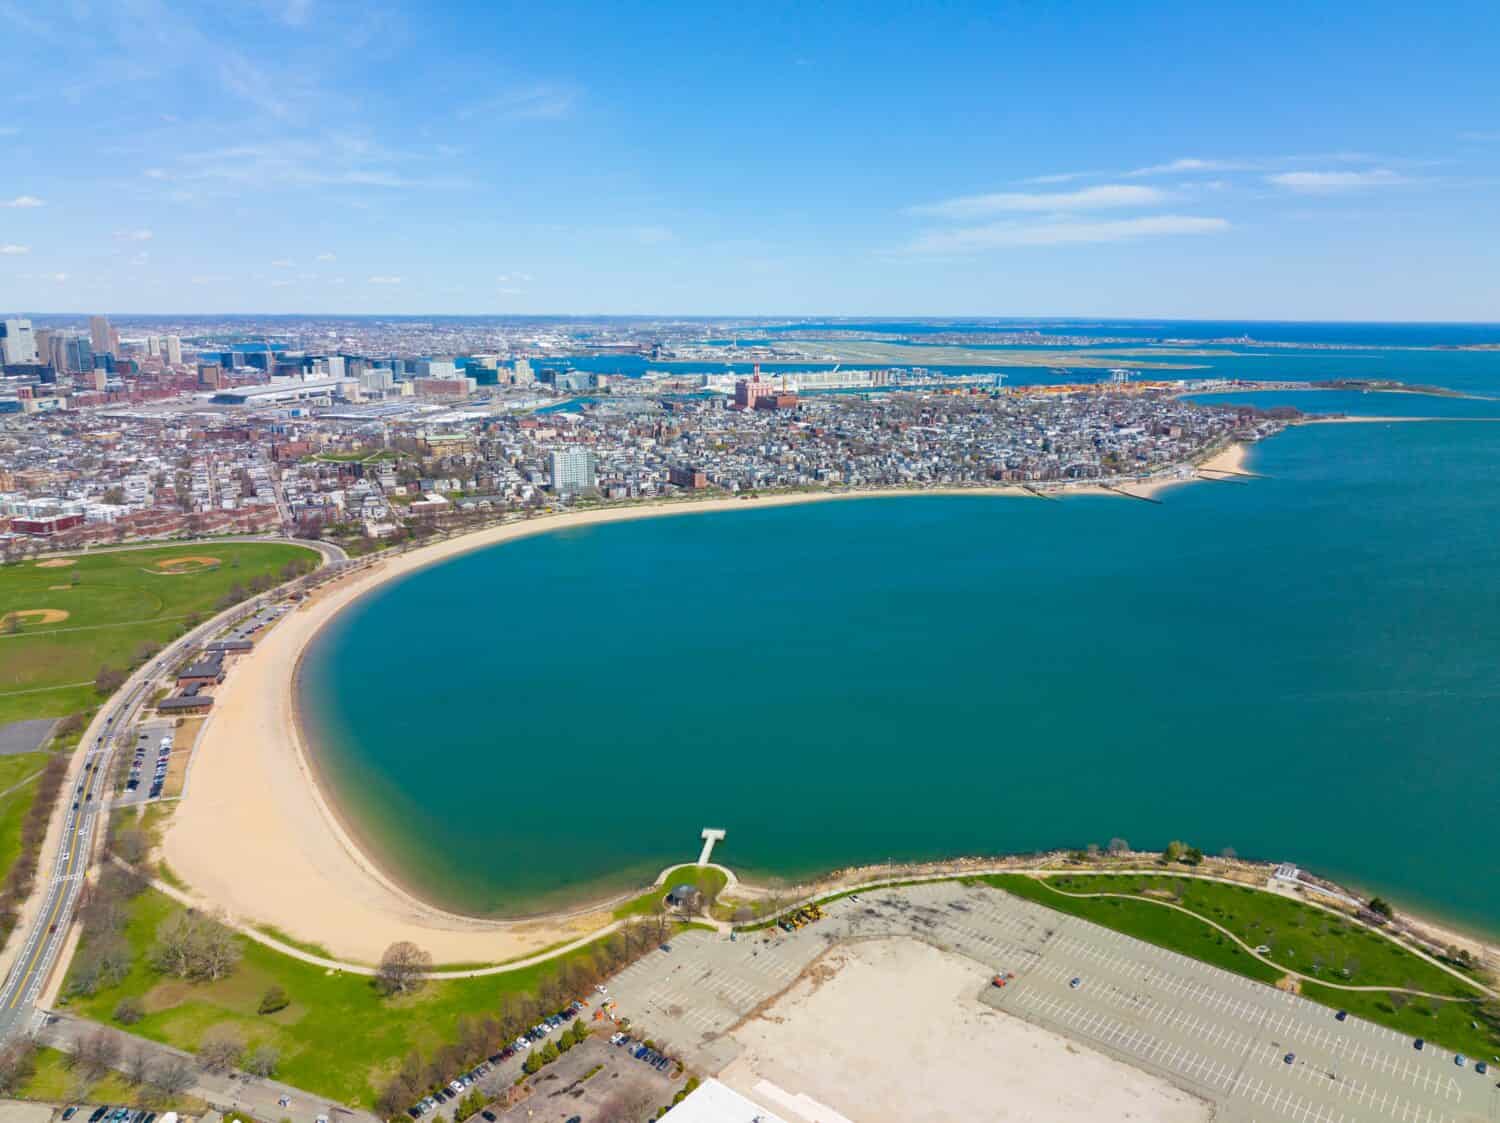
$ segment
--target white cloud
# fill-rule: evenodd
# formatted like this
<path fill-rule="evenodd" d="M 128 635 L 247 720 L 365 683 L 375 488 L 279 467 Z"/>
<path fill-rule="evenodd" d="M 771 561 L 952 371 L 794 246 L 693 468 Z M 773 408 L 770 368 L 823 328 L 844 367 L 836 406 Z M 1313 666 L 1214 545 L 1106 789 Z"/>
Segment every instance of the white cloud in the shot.
<path fill-rule="evenodd" d="M 1164 163 L 1134 169 L 1125 173 L 1128 177 L 1135 177 L 1202 172 L 1226 172 L 1256 170 L 1262 166 L 1254 161 L 1207 159 L 1189 157 L 1177 159 Z"/>
<path fill-rule="evenodd" d="M 277 259 L 270 263 L 273 268 L 295 268 L 295 261 L 288 259 Z"/>
<path fill-rule="evenodd" d="M 43 279 L 52 281 L 56 283 L 65 283 L 69 278 L 69 274 L 62 272 L 51 274 L 43 275 Z"/>
<path fill-rule="evenodd" d="M 128 263 L 133 266 L 142 266 L 147 264 L 149 260 L 149 254 L 145 252 L 140 252 L 132 257 Z"/>
<path fill-rule="evenodd" d="M 115 232 L 115 238 L 120 240 L 141 242 L 151 240 L 153 236 L 153 232 L 148 229 L 138 229 L 134 230 L 120 230 Z"/>
<path fill-rule="evenodd" d="M 498 275 L 496 279 L 497 283 L 503 285 L 507 284 L 528 283 L 532 281 L 532 277 L 529 273 L 516 272 L 514 273 L 505 273 Z"/>
<path fill-rule="evenodd" d="M 383 275 L 375 275 L 368 278 L 366 283 L 378 285 L 399 285 L 402 281 L 401 276 Z"/>
<path fill-rule="evenodd" d="M 31 195 L 20 195 L 10 200 L 0 203 L 0 207 L 19 209 L 37 208 L 45 205 L 44 200 Z"/>
<path fill-rule="evenodd" d="M 573 87 L 550 83 L 539 83 L 531 86 L 513 89 L 461 108 L 456 115 L 461 120 L 490 119 L 515 120 L 555 120 L 569 116 L 577 99 L 577 92 Z"/>
<path fill-rule="evenodd" d="M 1375 169 L 1366 171 L 1318 171 L 1277 173 L 1265 177 L 1268 183 L 1300 193 L 1333 193 L 1405 183 L 1405 178 L 1388 169 Z"/>
<path fill-rule="evenodd" d="M 271 281 L 271 287 L 281 288 L 290 286 L 295 283 L 289 279 L 280 279 Z"/>
<path fill-rule="evenodd" d="M 320 262 L 332 262 L 336 260 L 335 254 L 331 252 L 325 252 L 316 255 L 314 260 Z"/>
<path fill-rule="evenodd" d="M 1166 195 L 1157 188 L 1133 185 L 1101 185 L 1071 192 L 1031 193 L 997 193 L 959 197 L 909 208 L 909 213 L 953 219 L 972 219 L 1005 212 L 1064 212 L 1153 205 L 1165 201 Z"/>
<path fill-rule="evenodd" d="M 153 179 L 162 180 L 170 178 L 169 174 L 165 169 L 159 168 L 148 168 L 142 173 L 145 177 Z"/>
<path fill-rule="evenodd" d="M 520 295 L 524 294 L 524 290 L 519 288 L 511 287 L 501 287 L 497 289 L 497 293 L 504 295 Z"/>
<path fill-rule="evenodd" d="M 917 253 L 967 253 L 999 248 L 1117 242 L 1151 237 L 1219 233 L 1231 227 L 1224 218 L 1169 215 L 1160 215 L 1118 220 L 1090 221 L 1067 219 L 1037 223 L 1005 222 L 929 233 L 918 238 L 909 249 Z"/>
<path fill-rule="evenodd" d="M 0 256 L 17 256 L 29 254 L 31 250 L 29 246 L 14 244 L 0 244 Z"/>

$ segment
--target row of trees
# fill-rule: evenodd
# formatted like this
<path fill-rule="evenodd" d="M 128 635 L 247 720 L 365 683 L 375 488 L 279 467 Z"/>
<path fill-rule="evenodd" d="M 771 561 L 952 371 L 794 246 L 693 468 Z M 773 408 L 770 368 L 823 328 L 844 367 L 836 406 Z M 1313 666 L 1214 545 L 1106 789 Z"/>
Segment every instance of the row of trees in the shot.
<path fill-rule="evenodd" d="M 129 904 L 147 888 L 147 880 L 135 871 L 121 868 L 113 863 L 106 863 L 97 881 L 85 884 L 81 894 L 78 916 L 83 928 L 83 940 L 66 979 L 65 989 L 68 994 L 89 996 L 121 982 L 129 974 L 133 957 L 124 933 L 129 916 Z"/>
<path fill-rule="evenodd" d="M 66 778 L 69 757 L 64 753 L 56 753 L 49 758 L 39 779 L 36 794 L 21 826 L 20 852 L 0 884 L 0 943 L 8 938 L 16 923 L 20 908 L 33 890 L 42 845 L 51 814 Z"/>
<path fill-rule="evenodd" d="M 380 1092 L 376 1105 L 381 1115 L 390 1118 L 403 1117 L 405 1109 L 518 1037 L 523 1032 L 657 947 L 670 930 L 670 918 L 660 916 L 633 922 L 593 945 L 589 951 L 568 957 L 541 978 L 534 992 L 522 994 L 508 992 L 500 994 L 495 1013 L 481 1018 L 459 1019 L 455 1039 L 427 1057 L 414 1050 Z"/>
<path fill-rule="evenodd" d="M 117 1071 L 138 1090 L 146 1103 L 167 1101 L 189 1090 L 197 1081 L 197 1069 L 189 1060 L 173 1055 L 162 1055 L 141 1041 L 126 1046 L 120 1035 L 101 1029 L 82 1038 L 68 1060 L 79 1099 L 87 1096 L 87 1090 L 112 1071 Z M 14 1095 L 25 1089 L 36 1072 L 38 1047 L 30 1038 L 18 1038 L 0 1050 L 0 1095 Z"/>

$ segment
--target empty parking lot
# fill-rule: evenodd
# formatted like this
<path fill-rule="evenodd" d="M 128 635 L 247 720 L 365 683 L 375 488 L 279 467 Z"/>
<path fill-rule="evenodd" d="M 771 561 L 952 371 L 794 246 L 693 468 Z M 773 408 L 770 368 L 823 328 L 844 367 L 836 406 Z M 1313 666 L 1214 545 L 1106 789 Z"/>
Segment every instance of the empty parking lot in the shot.
<path fill-rule="evenodd" d="M 704 932 L 689 932 L 619 975 L 610 986 L 623 1012 L 706 1072 L 717 1072 L 738 1053 L 728 1030 L 787 987 L 833 943 L 865 937 L 910 936 L 974 959 L 989 973 L 1010 971 L 1017 977 L 1005 988 L 985 987 L 983 1001 L 1166 1078 L 1215 1102 L 1224 1119 L 1341 1123 L 1365 1120 L 1442 1123 L 1500 1120 L 1499 1076 L 1456 1065 L 1453 1054 L 1430 1045 L 1418 1052 L 1409 1038 L 1351 1016 L 1341 1023 L 1326 1007 L 987 888 L 946 883 L 873 892 L 829 903 L 824 920 L 790 935 L 776 930 L 729 938 Z"/>

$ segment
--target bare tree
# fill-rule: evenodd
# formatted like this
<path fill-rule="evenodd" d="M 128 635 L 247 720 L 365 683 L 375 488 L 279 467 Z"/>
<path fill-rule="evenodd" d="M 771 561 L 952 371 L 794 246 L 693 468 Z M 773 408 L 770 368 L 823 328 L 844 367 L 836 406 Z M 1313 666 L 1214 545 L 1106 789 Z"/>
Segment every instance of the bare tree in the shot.
<path fill-rule="evenodd" d="M 159 1064 L 153 1071 L 148 1080 L 149 1087 L 164 1096 L 179 1095 L 194 1086 L 197 1074 L 191 1063 L 184 1059 L 174 1057 Z"/>
<path fill-rule="evenodd" d="M 147 1047 L 142 1044 L 136 1044 L 126 1051 L 123 1061 L 122 1070 L 127 1078 L 132 1084 L 141 1085 L 146 1082 L 151 1070 L 151 1055 Z"/>
<path fill-rule="evenodd" d="M 243 1066 L 246 1071 L 257 1076 L 268 1077 L 274 1074 L 279 1064 L 280 1058 L 279 1050 L 275 1046 L 267 1044 L 262 1044 L 250 1051 L 244 1060 Z"/>
<path fill-rule="evenodd" d="M 410 941 L 399 941 L 390 945 L 383 954 L 377 970 L 376 987 L 387 996 L 404 994 L 416 990 L 422 983 L 424 974 L 431 968 L 431 955 Z"/>
<path fill-rule="evenodd" d="M 220 1073 L 227 1072 L 236 1065 L 245 1047 L 244 1040 L 237 1028 L 227 1024 L 213 1027 L 207 1031 L 199 1045 L 198 1052 L 199 1064 L 205 1072 Z"/>
<path fill-rule="evenodd" d="M 35 1072 L 36 1044 L 27 1037 L 12 1042 L 0 1050 L 0 1094 L 12 1094 L 26 1085 Z"/>
<path fill-rule="evenodd" d="M 1128 841 L 1123 838 L 1115 837 L 1110 839 L 1108 846 L 1108 852 L 1112 855 L 1119 855 L 1127 852 L 1131 849 Z"/>
<path fill-rule="evenodd" d="M 104 1029 L 99 1029 L 82 1038 L 79 1042 L 71 1061 L 72 1067 L 88 1082 L 100 1080 L 121 1058 L 122 1046 L 117 1036 Z"/>

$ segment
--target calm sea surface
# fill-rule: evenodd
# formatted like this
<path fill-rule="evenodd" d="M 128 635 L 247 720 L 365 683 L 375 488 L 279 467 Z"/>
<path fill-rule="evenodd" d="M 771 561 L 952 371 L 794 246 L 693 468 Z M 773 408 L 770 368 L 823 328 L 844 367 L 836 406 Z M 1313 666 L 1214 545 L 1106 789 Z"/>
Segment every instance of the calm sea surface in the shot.
<path fill-rule="evenodd" d="M 520 913 L 628 885 L 696 852 L 701 827 L 728 828 L 719 858 L 748 874 L 794 877 L 849 863 L 1082 845 L 1119 836 L 1146 847 L 1182 837 L 1208 850 L 1287 860 L 1500 933 L 1494 817 L 1500 805 L 1500 423 L 1308 425 L 1256 446 L 1249 464 L 1266 479 L 1173 488 L 1162 505 L 1083 496 L 1058 502 L 984 497 L 880 499 L 658 519 L 543 535 L 453 560 L 372 593 L 325 631 L 307 660 L 302 693 L 320 761 L 346 814 L 383 864 L 434 900 L 477 913 Z M 1339 394 L 1323 407 L 1365 413 L 1496 412 L 1493 404 Z M 1500 389 L 1497 356 L 1438 355 L 1488 364 L 1465 388 Z M 1289 398 L 1313 411 L 1316 393 Z"/>

